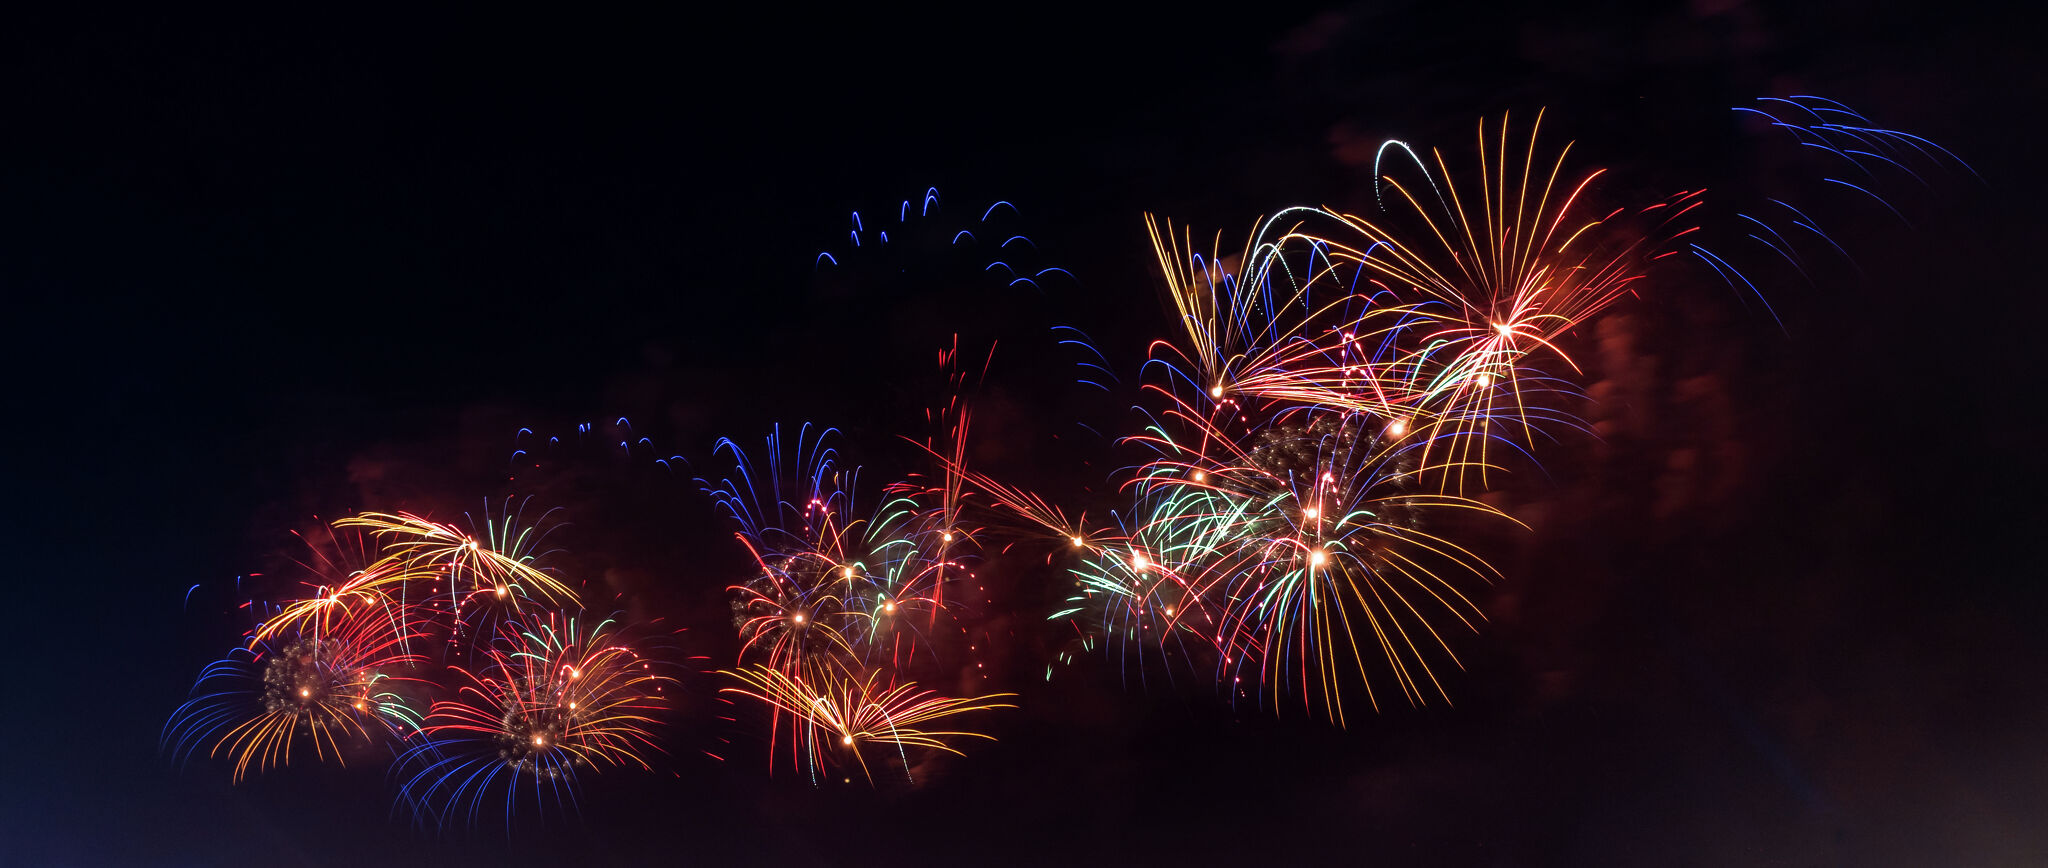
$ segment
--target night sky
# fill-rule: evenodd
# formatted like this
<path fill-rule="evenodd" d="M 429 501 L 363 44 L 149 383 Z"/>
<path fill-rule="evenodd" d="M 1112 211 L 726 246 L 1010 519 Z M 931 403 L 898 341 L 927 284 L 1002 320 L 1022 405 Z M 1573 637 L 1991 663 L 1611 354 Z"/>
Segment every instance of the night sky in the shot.
<path fill-rule="evenodd" d="M 1405 2 L 1121 19 L 1096 6 L 956 8 L 940 16 L 727 3 L 672 19 L 578 13 L 191 18 L 161 13 L 15 22 L 0 83 L 0 295 L 5 301 L 9 665 L 0 782 L 0 865 L 1012 864 L 1817 865 L 2048 865 L 2048 595 L 2039 582 L 2038 326 L 2048 311 L 2032 255 L 2048 247 L 2037 156 L 2043 78 L 2025 21 L 1955 3 L 1876 11 L 1856 2 L 1553 5 L 1518 17 Z M 725 667 L 737 652 L 722 591 L 748 564 L 694 479 L 727 474 L 716 437 L 758 445 L 773 423 L 837 425 L 841 450 L 877 483 L 912 471 L 945 345 L 993 362 L 977 396 L 976 466 L 1077 508 L 1114 505 L 1108 479 L 1132 454 L 1087 431 L 1126 432 L 1128 398 L 1080 388 L 1051 327 L 1084 329 L 1129 385 L 1149 341 L 1173 330 L 1141 217 L 1149 210 L 1238 244 L 1258 216 L 1295 204 L 1369 209 L 1372 147 L 1389 136 L 1436 147 L 1468 166 L 1476 119 L 1541 110 L 1549 144 L 1575 139 L 1574 167 L 1610 167 L 1604 196 L 1708 188 L 1702 235 L 1736 252 L 1781 321 L 1701 268 L 1672 267 L 1568 343 L 1591 399 L 1572 406 L 1595 433 L 1563 431 L 1489 497 L 1531 527 L 1475 526 L 1468 540 L 1506 576 L 1479 595 L 1488 623 L 1452 640 L 1466 668 L 1444 672 L 1453 705 L 1357 707 L 1345 726 L 1228 701 L 1200 675 L 1094 655 L 1043 676 L 1061 637 L 1044 617 L 1066 588 L 1041 551 L 987 556 L 982 689 L 1020 692 L 1019 710 L 986 718 L 997 741 L 925 769 L 917 785 L 825 784 L 767 768 L 764 738 L 715 698 L 716 678 L 690 675 L 654 768 L 590 776 L 579 815 L 423 831 L 395 811 L 382 763 L 298 764 L 234 785 L 226 762 L 173 763 L 157 738 L 199 671 L 247 628 L 236 577 L 288 568 L 296 532 L 359 509 L 410 509 L 452 518 L 512 495 L 563 510 L 563 564 L 632 616 L 684 627 L 676 647 Z M 1883 183 L 1891 210 L 1820 183 L 1814 156 L 1728 108 L 1795 92 L 1830 96 L 1968 159 Z M 1804 276 L 1744 240 L 1733 213 L 1775 197 L 1807 204 L 1853 258 L 1814 255 Z M 1000 199 L 1035 261 L 1075 275 L 1012 288 L 945 241 Z M 892 251 L 849 249 L 850 212 L 889 219 L 934 187 L 938 212 L 898 232 Z M 572 439 L 583 422 L 600 433 L 528 470 L 508 463 L 519 427 Z M 624 456 L 605 445 L 621 416 L 652 445 Z"/>

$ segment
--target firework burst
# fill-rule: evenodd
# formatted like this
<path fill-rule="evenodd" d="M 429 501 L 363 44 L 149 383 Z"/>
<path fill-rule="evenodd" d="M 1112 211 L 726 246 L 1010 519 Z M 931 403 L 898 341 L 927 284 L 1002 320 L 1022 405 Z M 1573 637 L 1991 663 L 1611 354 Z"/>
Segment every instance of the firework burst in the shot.
<path fill-rule="evenodd" d="M 368 531 L 383 543 L 383 570 L 397 585 L 402 604 L 416 598 L 440 597 L 455 620 L 451 641 L 459 641 L 465 632 L 488 639 L 502 622 L 515 621 L 523 608 L 537 604 L 574 607 L 579 603 L 576 591 L 538 565 L 552 510 L 532 525 L 524 522 L 525 503 L 514 511 L 508 502 L 495 516 L 487 506 L 480 532 L 467 532 L 456 526 L 410 513 L 369 512 L 337 520 L 334 526 Z M 423 593 L 415 594 L 411 587 L 424 581 L 427 586 Z"/>
<path fill-rule="evenodd" d="M 659 750 L 652 733 L 659 714 L 668 707 L 664 691 L 674 680 L 656 670 L 655 663 L 621 639 L 613 621 L 586 623 L 573 616 L 552 614 L 527 626 L 507 625 L 484 650 L 481 667 L 451 666 L 455 698 L 435 702 L 418 729 L 422 739 L 401 757 L 403 803 L 412 806 L 417 820 L 436 816 L 443 824 L 460 815 L 473 825 L 486 799 L 502 793 L 508 826 L 521 799 L 531 798 L 539 811 L 550 801 L 573 810 L 582 776 L 615 767 L 649 768 L 646 753 Z"/>
<path fill-rule="evenodd" d="M 192 698 L 173 713 L 163 732 L 164 748 L 182 762 L 204 746 L 209 757 L 225 755 L 234 759 L 234 778 L 238 783 L 247 773 L 290 764 L 293 744 L 309 743 L 317 760 L 345 762 L 345 749 L 386 736 L 402 738 L 420 726 L 415 700 L 405 695 L 426 684 L 414 674 L 424 660 L 406 651 L 408 641 L 423 635 L 409 611 L 370 593 L 343 597 L 285 629 L 272 631 L 206 667 L 195 685 Z"/>
<path fill-rule="evenodd" d="M 1380 172 L 1384 217 L 1369 219 L 1325 208 L 1294 208 L 1260 221 L 1240 252 L 1199 251 L 1187 231 L 1147 217 L 1180 335 L 1151 345 L 1142 382 L 1144 430 L 1124 439 L 1151 452 L 1124 483 L 1134 502 L 1114 533 L 1084 532 L 1035 496 L 989 482 L 990 500 L 1040 528 L 1061 527 L 1089 557 L 1072 572 L 1077 592 L 1055 618 L 1079 619 L 1124 660 L 1157 652 L 1190 664 L 1210 662 L 1232 696 L 1250 685 L 1343 722 L 1344 695 L 1358 685 L 1377 709 L 1388 681 L 1410 704 L 1448 698 L 1435 666 L 1457 662 L 1443 629 L 1475 629 L 1484 616 L 1467 591 L 1498 576 L 1483 560 L 1439 531 L 1461 513 L 1503 515 L 1466 494 L 1486 488 L 1501 465 L 1496 446 L 1525 453 L 1552 428 L 1580 426 L 1563 408 L 1578 387 L 1551 367 L 1577 372 L 1563 338 L 1639 288 L 1651 263 L 1680 251 L 1702 199 L 1696 190 L 1634 207 L 1599 210 L 1590 204 L 1600 171 L 1568 175 L 1569 147 L 1539 158 L 1540 115 L 1523 140 L 1506 120 L 1480 123 L 1478 181 L 1455 182 L 1441 153 L 1425 158 L 1406 144 L 1391 141 L 1380 150 L 1408 172 Z"/>
<path fill-rule="evenodd" d="M 736 535 L 754 560 L 755 577 L 731 587 L 735 625 L 747 654 L 764 653 L 771 666 L 796 672 L 808 659 L 830 656 L 864 658 L 875 655 L 897 658 L 919 644 L 944 608 L 949 569 L 955 576 L 965 571 L 948 550 L 965 542 L 970 531 L 955 524 L 954 510 L 922 506 L 923 487 L 905 483 L 889 486 L 873 513 L 859 515 L 855 498 L 859 468 L 839 468 L 836 451 L 825 444 L 833 429 L 819 429 L 814 437 L 808 424 L 800 430 L 793 449 L 784 454 L 779 428 L 768 440 L 769 464 L 765 475 L 752 470 L 742 449 L 728 438 L 717 445 L 735 460 L 735 475 L 704 489 L 738 525 Z"/>
<path fill-rule="evenodd" d="M 746 686 L 722 688 L 722 692 L 753 698 L 772 708 L 778 719 L 785 717 L 795 722 L 789 729 L 791 746 L 815 783 L 821 773 L 843 762 L 858 766 L 870 781 L 874 780 L 870 759 L 878 751 L 896 758 L 910 781 L 910 750 L 929 749 L 965 756 L 953 743 L 961 739 L 993 740 L 993 736 L 962 729 L 930 730 L 930 725 L 965 713 L 1015 707 L 1001 700 L 1014 694 L 998 694 L 968 698 L 946 698 L 907 682 L 885 681 L 878 670 L 858 671 L 833 663 L 822 663 L 795 673 L 758 664 L 726 673 Z"/>
<path fill-rule="evenodd" d="M 1376 165 L 1385 217 L 1369 218 L 1322 208 L 1293 208 L 1261 221 L 1235 257 L 1196 252 L 1189 238 L 1154 219 L 1147 222 L 1185 338 L 1183 346 L 1155 345 L 1155 358 L 1209 398 L 1211 418 L 1277 403 L 1348 410 L 1385 419 L 1389 433 L 1414 437 L 1447 457 L 1423 462 L 1454 488 L 1463 488 L 1471 471 L 1484 488 L 1492 442 L 1527 445 L 1549 424 L 1577 425 L 1552 396 L 1574 388 L 1534 359 L 1542 353 L 1575 372 L 1578 368 L 1559 340 L 1638 288 L 1652 262 L 1679 252 L 1702 202 L 1702 191 L 1687 191 L 1633 208 L 1594 211 L 1591 190 L 1605 170 L 1567 176 L 1569 145 L 1538 162 L 1541 113 L 1524 142 L 1515 145 L 1509 119 L 1479 125 L 1478 181 L 1461 187 L 1440 151 L 1427 160 L 1405 143 L 1389 141 L 1380 153 L 1392 166 Z"/>

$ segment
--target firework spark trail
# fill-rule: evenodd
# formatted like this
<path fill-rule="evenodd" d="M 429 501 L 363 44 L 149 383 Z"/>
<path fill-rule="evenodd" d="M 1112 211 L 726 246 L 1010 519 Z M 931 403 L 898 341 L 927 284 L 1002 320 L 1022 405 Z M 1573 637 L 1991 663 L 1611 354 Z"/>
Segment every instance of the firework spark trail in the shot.
<path fill-rule="evenodd" d="M 683 456 L 657 450 L 651 437 L 637 435 L 629 418 L 620 415 L 608 427 L 585 421 L 577 424 L 569 442 L 564 442 L 562 435 L 544 435 L 528 427 L 517 428 L 512 437 L 512 450 L 507 457 L 507 481 L 514 481 L 524 474 L 543 469 L 551 461 L 559 463 L 570 459 L 579 451 L 595 449 L 626 460 L 646 460 L 672 474 L 688 464 Z"/>
<path fill-rule="evenodd" d="M 904 507 L 917 513 L 913 520 L 904 521 L 889 545 L 901 552 L 914 552 L 920 544 L 937 547 L 929 557 L 913 560 L 900 558 L 892 593 L 898 600 L 921 597 L 928 605 L 927 630 L 936 629 L 938 613 L 946 608 L 945 593 L 951 581 L 946 573 L 951 568 L 957 579 L 965 566 L 953 552 L 972 548 L 981 529 L 965 524 L 968 440 L 972 417 L 967 396 L 969 392 L 968 371 L 962 369 L 958 334 L 949 347 L 940 351 L 938 361 L 947 383 L 943 404 L 926 410 L 927 422 L 934 433 L 921 442 L 908 436 L 904 437 L 938 460 L 938 485 L 919 485 L 914 478 L 890 485 L 886 491 L 899 497 Z M 903 571 L 901 565 L 928 564 L 933 573 L 928 579 Z M 985 379 L 995 353 L 992 345 L 975 383 Z M 889 526 L 878 518 L 871 527 Z M 939 441 L 944 441 L 945 453 L 939 452 Z M 888 613 L 896 613 L 896 607 L 889 606 Z"/>
<path fill-rule="evenodd" d="M 1957 168 L 1982 181 L 1974 168 L 1950 151 L 1925 137 L 1879 126 L 1863 114 L 1839 102 L 1810 94 L 1785 97 L 1759 97 L 1753 106 L 1735 106 L 1731 111 L 1760 118 L 1800 147 L 1823 153 L 1827 166 L 1815 176 L 1818 181 L 1860 203 L 1875 202 L 1909 228 L 1913 225 L 1898 206 L 1882 192 L 1887 183 L 1903 175 L 1924 188 L 1933 186 L 1925 172 L 1931 167 L 1946 170 Z M 1736 214 L 1743 237 L 1784 260 L 1809 283 L 1814 280 L 1798 240 L 1817 240 L 1861 273 L 1861 266 L 1810 213 L 1779 198 L 1769 198 L 1767 206 Z M 1692 254 L 1741 296 L 1755 297 L 1776 320 L 1778 315 L 1754 283 L 1722 256 L 1695 243 Z"/>
<path fill-rule="evenodd" d="M 821 662 L 794 673 L 758 664 L 721 673 L 741 681 L 746 686 L 721 688 L 721 692 L 753 698 L 797 722 L 790 731 L 797 751 L 814 781 L 822 771 L 849 756 L 872 783 L 874 773 L 862 748 L 872 745 L 888 746 L 903 764 L 906 780 L 910 777 L 909 748 L 932 749 L 965 756 L 952 742 L 966 737 L 993 740 L 992 736 L 963 729 L 935 730 L 922 728 L 929 724 L 971 712 L 1016 707 L 1000 700 L 1015 694 L 997 694 L 967 698 L 945 698 L 912 683 L 884 681 L 877 670 L 858 671 L 836 662 Z"/>
<path fill-rule="evenodd" d="M 272 616 L 259 625 L 250 638 L 261 642 L 292 631 L 320 632 L 339 620 L 344 620 L 361 606 L 382 606 L 392 619 L 401 617 L 403 589 L 416 582 L 425 583 L 433 577 L 431 572 L 415 568 L 403 558 L 384 556 L 373 546 L 371 535 L 360 532 L 339 533 L 337 524 L 323 525 L 319 541 L 302 538 L 311 548 L 311 558 L 296 563 L 311 580 L 300 583 L 311 595 L 284 602 Z"/>
<path fill-rule="evenodd" d="M 1000 482 L 985 474 L 969 470 L 934 452 L 935 457 L 946 463 L 950 471 L 958 474 L 966 490 L 981 495 L 989 504 L 981 509 L 992 510 L 1004 519 L 1003 526 L 994 529 L 1022 537 L 1048 541 L 1077 550 L 1096 551 L 1118 537 L 1105 531 L 1089 531 L 1084 512 L 1079 519 L 1069 519 L 1062 508 L 1048 502 L 1038 494 Z"/>
<path fill-rule="evenodd" d="M 860 259 L 878 258 L 893 265 L 883 270 L 898 275 L 912 265 L 930 266 L 930 252 L 911 242 L 928 238 L 934 243 L 943 238 L 943 248 L 972 255 L 978 272 L 1011 288 L 1023 286 L 1042 291 L 1046 280 L 1075 279 L 1070 270 L 1042 263 L 1037 243 L 1010 224 L 1021 215 L 1016 205 L 1003 199 L 989 204 L 973 222 L 945 222 L 938 189 L 929 187 L 917 200 L 903 199 L 897 208 L 864 217 L 859 210 L 849 213 L 847 247 L 822 251 L 814 259 L 814 268 L 823 273 L 853 266 Z"/>
<path fill-rule="evenodd" d="M 368 512 L 335 521 L 335 527 L 364 529 L 384 540 L 386 556 L 399 562 L 409 575 L 434 575 L 446 580 L 446 594 L 458 611 L 473 603 L 500 603 L 516 612 L 523 601 L 529 600 L 550 605 L 578 606 L 580 601 L 575 590 L 536 566 L 538 548 L 547 533 L 538 524 L 524 525 L 522 509 L 493 517 L 487 510 L 482 534 L 471 534 L 453 525 L 406 512 L 395 513 Z"/>

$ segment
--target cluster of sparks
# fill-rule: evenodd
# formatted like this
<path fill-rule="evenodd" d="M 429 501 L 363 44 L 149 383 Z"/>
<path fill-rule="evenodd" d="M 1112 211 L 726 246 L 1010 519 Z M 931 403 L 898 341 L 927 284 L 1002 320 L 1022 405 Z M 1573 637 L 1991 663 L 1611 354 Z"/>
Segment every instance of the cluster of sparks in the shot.
<path fill-rule="evenodd" d="M 760 702 L 771 711 L 771 759 L 784 747 L 814 782 L 838 768 L 856 767 L 873 782 L 872 751 L 895 757 L 906 779 L 913 781 L 911 749 L 930 749 L 959 754 L 953 742 L 987 735 L 963 729 L 939 731 L 922 727 L 961 714 L 1009 707 L 1004 694 L 951 699 L 919 687 L 905 675 L 914 665 L 941 666 L 946 655 L 936 638 L 941 629 L 958 629 L 948 616 L 962 605 L 954 585 L 972 579 L 968 561 L 980 530 L 960 523 L 966 413 L 958 404 L 937 416 L 948 424 L 952 447 L 943 478 L 935 483 L 906 480 L 887 485 L 873 510 L 857 512 L 858 467 L 842 467 L 828 440 L 836 432 L 804 425 L 786 451 L 778 428 L 767 440 L 767 466 L 756 472 L 739 445 L 728 439 L 717 444 L 736 463 L 733 476 L 703 487 L 736 525 L 736 537 L 754 561 L 754 577 L 731 586 L 734 626 L 741 641 L 741 667 L 724 673 L 739 683 L 723 691 Z M 958 361 L 950 350 L 941 360 Z"/>
<path fill-rule="evenodd" d="M 1578 370 L 1559 343 L 1571 332 L 1634 290 L 1651 262 L 1670 254 L 1701 197 L 1693 190 L 1638 208 L 1593 209 L 1586 200 L 1599 171 L 1567 180 L 1565 150 L 1538 160 L 1540 116 L 1524 137 L 1507 120 L 1479 125 L 1480 172 L 1476 185 L 1459 185 L 1439 151 L 1426 159 L 1398 141 L 1380 149 L 1415 178 L 1382 166 L 1384 217 L 1369 218 L 1325 209 L 1293 209 L 1261 222 L 1230 270 L 1219 250 L 1204 256 L 1169 226 L 1152 221 L 1154 245 L 1186 339 L 1153 346 L 1144 431 L 1129 438 L 1152 453 L 1125 486 L 1136 497 L 1122 537 L 1104 540 L 1081 570 L 1072 614 L 1100 613 L 1105 632 L 1126 642 L 1166 643 L 1211 666 L 1232 687 L 1250 680 L 1274 701 L 1285 695 L 1341 724 L 1346 690 L 1355 684 L 1378 709 L 1386 680 L 1412 704 L 1448 698 L 1436 666 L 1459 662 L 1439 625 L 1468 630 L 1485 617 L 1466 589 L 1496 575 L 1480 557 L 1434 529 L 1456 512 L 1503 516 L 1476 498 L 1502 464 L 1500 450 L 1529 451 L 1547 423 L 1565 420 L 1551 396 L 1572 386 L 1553 369 Z"/>
<path fill-rule="evenodd" d="M 1540 145 L 1541 113 L 1524 133 L 1506 118 L 1479 122 L 1477 177 L 1458 180 L 1442 152 L 1386 141 L 1374 166 L 1377 211 L 1368 217 L 1327 208 L 1293 208 L 1259 222 L 1241 249 L 1200 251 L 1187 231 L 1148 216 L 1152 243 L 1180 329 L 1175 339 L 1154 341 L 1146 357 L 1137 431 L 1122 438 L 1146 456 L 1121 476 L 1126 505 L 1109 528 L 1089 528 L 1030 492 L 976 476 L 979 490 L 1014 519 L 1067 539 L 1079 554 L 1069 604 L 1051 617 L 1074 623 L 1086 647 L 1101 645 L 1142 676 L 1150 656 L 1211 674 L 1226 695 L 1345 721 L 1345 698 L 1362 693 L 1374 710 L 1391 694 L 1417 705 L 1450 700 L 1439 669 L 1461 665 L 1448 633 L 1475 631 L 1486 615 L 1470 592 L 1500 575 L 1454 537 L 1467 516 L 1514 521 L 1482 498 L 1502 472 L 1578 421 L 1566 409 L 1582 372 L 1566 348 L 1572 334 L 1624 299 L 1638 295 L 1658 261 L 1689 252 L 1724 278 L 1740 274 L 1696 241 L 1705 190 L 1688 190 L 1640 204 L 1595 203 L 1601 171 L 1572 172 L 1569 145 L 1551 154 Z M 1806 97 L 1774 101 L 1801 118 L 1774 124 L 1863 170 L 1944 151 L 1917 136 L 1878 129 L 1836 102 Z M 1764 242 L 1799 265 L 1790 244 Z"/>
<path fill-rule="evenodd" d="M 1479 123 L 1476 177 L 1455 175 L 1443 153 L 1389 140 L 1378 150 L 1372 214 L 1297 207 L 1258 221 L 1241 249 L 1199 248 L 1188 229 L 1146 216 L 1177 330 L 1146 350 L 1134 429 L 1119 441 L 1143 457 L 1119 472 L 1111 521 L 1095 524 L 1041 495 L 968 469 L 969 414 L 958 338 L 939 356 L 951 397 L 927 413 L 934 436 L 913 441 L 936 469 L 870 490 L 839 456 L 834 428 L 776 429 L 758 464 L 731 438 L 714 445 L 731 475 L 698 484 L 726 516 L 751 565 L 727 590 L 740 649 L 721 692 L 752 701 L 767 719 L 771 773 L 784 756 L 814 782 L 836 774 L 914 778 L 918 754 L 961 754 L 986 712 L 1012 707 L 1009 693 L 947 697 L 912 678 L 972 671 L 958 661 L 984 543 L 995 536 L 1042 540 L 1046 566 L 1073 590 L 1048 619 L 1070 624 L 1084 647 L 1105 649 L 1130 673 L 1196 671 L 1234 701 L 1346 722 L 1347 702 L 1449 702 L 1444 666 L 1462 668 L 1453 640 L 1486 620 L 1475 592 L 1501 575 L 1459 538 L 1473 522 L 1516 522 L 1486 498 L 1501 476 L 1577 421 L 1568 410 L 1584 374 L 1568 350 L 1575 332 L 1643 289 L 1658 261 L 1684 254 L 1755 295 L 1755 286 L 1697 241 L 1705 190 L 1689 190 L 1637 204 L 1605 201 L 1597 172 L 1571 169 L 1570 148 L 1544 149 L 1541 114 L 1523 131 L 1503 118 Z M 673 679 L 625 638 L 620 623 L 581 616 L 577 589 L 540 564 L 544 531 L 507 513 L 471 530 L 407 513 L 365 513 L 333 522 L 308 568 L 310 593 L 270 605 L 232 654 L 208 666 L 163 731 L 168 752 L 230 759 L 235 779 L 305 757 L 342 762 L 383 749 L 392 758 L 403 804 L 421 821 L 476 820 L 488 797 L 504 794 L 507 820 L 523 801 L 574 805 L 580 779 L 605 768 L 647 768 Z M 1801 96 L 1742 108 L 1865 174 L 1949 154 L 1923 138 L 1880 128 L 1837 102 Z M 1798 234 L 1840 249 L 1805 212 L 1776 199 L 1778 222 L 1740 213 L 1750 237 L 1800 268 Z M 906 249 L 855 213 L 846 257 Z M 999 258 L 983 270 L 1030 288 L 1062 268 L 1025 269 Z M 947 246 L 991 234 L 999 202 Z M 619 419 L 621 452 L 653 448 Z M 998 257 L 1037 246 L 1013 234 L 993 248 Z M 1083 364 L 1113 381 L 1105 356 L 1068 328 L 1100 364 Z M 907 199 L 896 213 L 900 236 L 914 209 Z M 523 448 L 512 455 L 515 474 L 535 459 Z M 914 208 L 924 218 L 937 202 L 932 190 Z M 1875 198 L 1868 185 L 1825 179 Z"/>
<path fill-rule="evenodd" d="M 543 805 L 574 806 L 579 774 L 615 766 L 647 767 L 645 753 L 658 748 L 652 734 L 671 679 L 623 638 L 619 624 L 580 618 L 578 592 L 538 564 L 543 530 L 509 510 L 486 520 L 477 532 L 409 513 L 364 513 L 334 521 L 302 566 L 310 575 L 305 596 L 261 605 L 268 614 L 227 657 L 205 667 L 190 698 L 164 726 L 164 747 L 181 761 L 199 752 L 232 760 L 234 778 L 290 764 L 295 744 L 319 761 L 385 756 L 401 781 L 400 800 L 420 822 L 475 821 L 486 796 L 503 797 L 508 825 L 526 793 Z"/>

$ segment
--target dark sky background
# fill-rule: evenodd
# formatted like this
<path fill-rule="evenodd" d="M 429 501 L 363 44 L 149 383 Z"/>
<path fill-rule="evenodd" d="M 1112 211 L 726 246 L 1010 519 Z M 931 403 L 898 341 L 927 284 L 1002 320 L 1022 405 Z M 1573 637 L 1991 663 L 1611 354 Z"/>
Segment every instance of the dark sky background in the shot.
<path fill-rule="evenodd" d="M 1411 2 L 1108 19 L 1099 7 L 958 9 L 935 17 L 729 3 L 674 19 L 589 14 L 224 17 L 113 14 L 10 26 L 0 87 L 0 297 L 6 298 L 8 610 L 16 643 L 0 723 L 0 865 L 1002 864 L 2048 865 L 2048 647 L 2036 551 L 2043 458 L 2035 433 L 2043 182 L 2035 154 L 2042 78 L 2027 22 L 1963 4 L 1569 4 L 1505 16 Z M 1468 668 L 1447 678 L 1455 704 L 1354 714 L 1348 728 L 1229 706 L 1186 676 L 1128 684 L 1099 656 L 1044 680 L 1052 574 L 1030 553 L 990 563 L 985 687 L 1021 692 L 1021 710 L 990 720 L 999 742 L 930 769 L 920 786 L 824 786 L 766 773 L 759 738 L 719 720 L 712 679 L 694 679 L 656 771 L 592 778 L 581 817 L 431 834 L 394 817 L 379 767 L 298 766 L 234 786 L 221 762 L 173 767 L 156 738 L 200 668 L 234 642 L 234 577 L 278 567 L 296 529 L 360 508 L 469 509 L 509 493 L 565 508 L 567 563 L 634 613 L 690 626 L 679 645 L 724 666 L 733 650 L 719 592 L 743 562 L 689 476 L 724 474 L 714 437 L 757 443 L 773 421 L 834 423 L 876 481 L 905 471 L 942 344 L 999 345 L 983 398 L 979 462 L 1002 477 L 1087 503 L 1119 456 L 1075 425 L 1128 421 L 1076 387 L 1046 328 L 1083 327 L 1124 371 L 1169 327 L 1140 217 L 1148 209 L 1235 238 L 1259 215 L 1294 203 L 1370 207 L 1368 147 L 1392 135 L 1466 159 L 1476 118 L 1548 107 L 1548 141 L 1578 140 L 1576 165 L 1613 167 L 1605 195 L 1710 187 L 1706 236 L 1742 255 L 1787 328 L 1697 270 L 1673 269 L 1571 344 L 1595 400 L 1578 408 L 1601 436 L 1567 435 L 1496 495 L 1531 531 L 1484 530 L 1473 541 L 1507 576 L 1481 595 L 1490 623 L 1454 641 Z M 1908 222 L 1820 183 L 1812 156 L 1727 111 L 1758 96 L 1817 92 L 1951 147 L 1984 176 L 1937 168 L 1884 184 Z M 1000 198 L 1044 261 L 1078 275 L 1035 292 L 1002 287 L 933 239 Z M 1775 196 L 1811 206 L 1857 261 L 1815 255 L 1811 282 L 1743 246 L 1732 214 Z M 561 433 L 624 416 L 685 472 L 588 445 L 506 480 L 515 429 Z M 902 258 L 854 254 L 835 276 L 813 269 L 819 250 L 845 251 L 849 211 L 886 215 L 933 186 L 941 215 L 903 234 Z"/>

